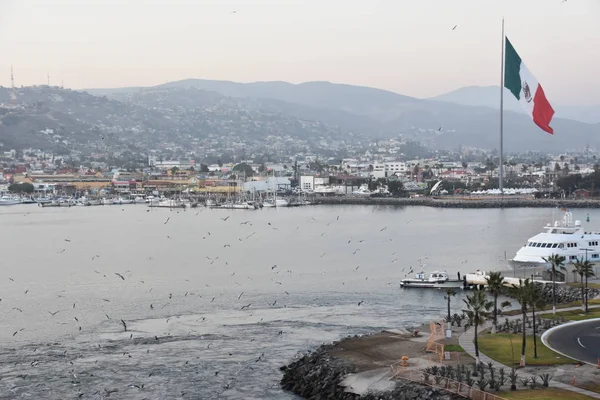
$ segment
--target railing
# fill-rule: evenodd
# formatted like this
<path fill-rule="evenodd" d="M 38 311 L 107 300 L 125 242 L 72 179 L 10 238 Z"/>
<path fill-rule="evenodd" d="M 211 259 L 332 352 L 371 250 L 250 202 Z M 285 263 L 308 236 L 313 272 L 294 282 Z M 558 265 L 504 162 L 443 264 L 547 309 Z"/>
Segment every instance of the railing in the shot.
<path fill-rule="evenodd" d="M 444 390 L 448 392 L 456 394 L 462 397 L 477 400 L 507 400 L 504 398 L 496 395 L 476 388 L 465 383 L 454 380 L 449 378 L 445 378 L 426 373 L 419 370 L 410 369 L 395 362 L 391 367 L 392 371 L 392 379 L 401 379 Z"/>

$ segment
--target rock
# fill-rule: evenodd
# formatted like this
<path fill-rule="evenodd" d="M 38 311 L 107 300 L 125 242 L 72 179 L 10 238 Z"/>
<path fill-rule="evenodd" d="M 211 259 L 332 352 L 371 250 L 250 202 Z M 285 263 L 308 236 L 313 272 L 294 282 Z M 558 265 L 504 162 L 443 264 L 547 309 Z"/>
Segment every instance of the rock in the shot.
<path fill-rule="evenodd" d="M 379 393 L 371 393 L 361 396 L 345 392 L 339 384 L 347 374 L 358 372 L 358 368 L 344 360 L 334 358 L 329 355 L 328 351 L 332 349 L 334 345 L 323 345 L 315 351 L 297 360 L 286 366 L 279 368 L 283 373 L 281 384 L 282 388 L 293 392 L 307 399 L 356 400 L 414 400 L 418 399 L 449 400 L 461 398 L 440 390 L 410 382 L 398 381 L 392 391 Z"/>
<path fill-rule="evenodd" d="M 564 284 L 556 284 L 555 294 L 556 298 L 556 303 L 559 304 L 570 303 L 576 301 L 581 300 L 581 288 L 568 286 Z M 542 292 L 544 300 L 547 304 L 552 304 L 552 284 L 543 285 Z M 589 298 L 593 299 L 600 296 L 600 289 L 594 288 L 589 288 Z"/>

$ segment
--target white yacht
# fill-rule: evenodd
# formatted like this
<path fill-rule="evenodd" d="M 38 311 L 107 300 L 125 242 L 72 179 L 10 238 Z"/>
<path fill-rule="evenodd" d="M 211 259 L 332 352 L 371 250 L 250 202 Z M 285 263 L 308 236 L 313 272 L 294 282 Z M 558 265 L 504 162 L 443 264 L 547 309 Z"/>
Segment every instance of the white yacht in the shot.
<path fill-rule="evenodd" d="M 463 288 L 464 282 L 463 280 L 455 279 L 450 279 L 446 271 L 435 271 L 426 276 L 424 272 L 417 273 L 414 278 L 401 280 L 400 285 L 401 287 L 406 288 L 412 287 L 419 288 Z"/>
<path fill-rule="evenodd" d="M 368 189 L 368 185 L 366 184 L 364 184 L 360 186 L 359 189 L 352 192 L 353 195 L 359 195 L 370 196 L 372 193 L 372 191 Z"/>
<path fill-rule="evenodd" d="M 21 204 L 22 202 L 21 198 L 17 196 L 9 196 L 5 195 L 5 196 L 0 197 L 0 205 L 12 205 Z"/>
<path fill-rule="evenodd" d="M 574 221 L 571 212 L 566 211 L 563 217 L 562 221 L 555 221 L 553 225 L 549 223 L 544 227 L 544 232 L 538 234 L 528 239 L 527 243 L 518 251 L 512 261 L 512 267 L 543 266 L 547 265 L 543 258 L 547 258 L 553 254 L 564 256 L 567 262 L 574 262 L 578 259 L 585 259 L 587 254 L 587 259 L 592 262 L 600 262 L 600 232 L 596 232 L 586 231 L 579 219 Z"/>

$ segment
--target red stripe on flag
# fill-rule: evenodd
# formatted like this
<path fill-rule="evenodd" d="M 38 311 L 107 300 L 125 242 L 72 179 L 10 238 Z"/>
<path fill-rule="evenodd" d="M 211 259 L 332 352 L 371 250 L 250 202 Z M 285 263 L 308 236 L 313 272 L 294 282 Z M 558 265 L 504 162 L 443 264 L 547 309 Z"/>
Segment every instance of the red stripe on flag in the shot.
<path fill-rule="evenodd" d="M 545 94 L 541 85 L 538 85 L 534 98 L 533 121 L 543 130 L 551 134 L 555 133 L 549 125 L 552 119 L 555 112 L 550 104 L 546 98 Z"/>

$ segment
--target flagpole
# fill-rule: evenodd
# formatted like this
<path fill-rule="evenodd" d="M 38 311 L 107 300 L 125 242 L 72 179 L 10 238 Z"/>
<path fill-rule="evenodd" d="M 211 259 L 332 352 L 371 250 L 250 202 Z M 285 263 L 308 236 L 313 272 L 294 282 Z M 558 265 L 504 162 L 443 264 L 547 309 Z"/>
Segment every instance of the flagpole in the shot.
<path fill-rule="evenodd" d="M 502 18 L 502 33 L 501 68 L 500 99 L 500 139 L 499 162 L 499 188 L 502 196 L 504 194 L 503 179 L 503 118 L 503 101 L 504 83 L 505 43 L 504 18 Z"/>

